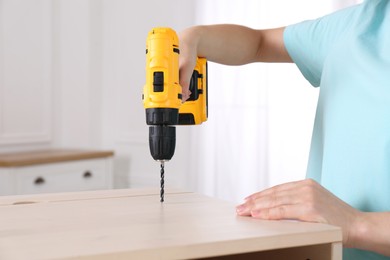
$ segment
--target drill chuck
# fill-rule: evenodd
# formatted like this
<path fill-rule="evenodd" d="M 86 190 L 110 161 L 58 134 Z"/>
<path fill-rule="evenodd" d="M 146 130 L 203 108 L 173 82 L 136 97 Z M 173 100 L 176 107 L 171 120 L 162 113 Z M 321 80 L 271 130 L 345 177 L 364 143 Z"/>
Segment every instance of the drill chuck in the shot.
<path fill-rule="evenodd" d="M 150 152 L 154 160 L 159 161 L 168 161 L 173 157 L 175 149 L 176 139 L 176 129 L 174 126 L 158 125 L 154 125 L 149 127 L 149 142 Z"/>
<path fill-rule="evenodd" d="M 178 109 L 168 108 L 150 108 L 146 110 L 146 123 L 150 125 L 149 130 L 149 142 L 150 152 L 154 160 L 163 161 L 169 160 L 173 157 L 175 149 L 176 139 L 176 130 L 174 126 L 178 123 L 179 114 Z"/>

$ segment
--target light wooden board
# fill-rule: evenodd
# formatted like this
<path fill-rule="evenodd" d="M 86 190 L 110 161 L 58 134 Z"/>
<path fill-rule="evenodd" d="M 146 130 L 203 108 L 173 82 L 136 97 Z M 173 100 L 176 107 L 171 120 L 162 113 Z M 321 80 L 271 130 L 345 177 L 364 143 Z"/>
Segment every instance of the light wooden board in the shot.
<path fill-rule="evenodd" d="M 86 150 L 75 149 L 51 149 L 47 150 L 39 150 L 22 152 L 6 153 L 0 153 L 0 167 L 16 167 L 32 165 L 50 163 L 51 163 L 80 160 L 99 158 L 110 157 L 114 155 L 113 151 Z"/>
<path fill-rule="evenodd" d="M 170 191 L 166 192 L 165 202 L 160 204 L 158 190 L 148 189 L 146 190 L 118 190 L 39 195 L 33 196 L 14 196 L 0 198 L 0 259 L 32 259 L 183 259 L 211 257 L 276 249 L 322 244 L 328 244 L 341 241 L 341 233 L 339 228 L 328 225 L 290 221 L 262 221 L 247 217 L 236 216 L 234 204 L 189 192 Z M 28 200 L 35 203 L 22 204 Z"/>

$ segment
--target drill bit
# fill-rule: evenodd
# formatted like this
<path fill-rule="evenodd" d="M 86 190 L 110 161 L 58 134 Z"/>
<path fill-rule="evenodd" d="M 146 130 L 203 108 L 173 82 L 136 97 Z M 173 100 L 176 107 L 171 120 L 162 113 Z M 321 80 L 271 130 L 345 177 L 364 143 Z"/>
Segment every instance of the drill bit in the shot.
<path fill-rule="evenodd" d="M 164 202 L 164 161 L 161 161 L 161 163 L 160 168 L 161 166 L 160 174 L 161 178 L 160 183 L 160 201 L 161 203 Z"/>

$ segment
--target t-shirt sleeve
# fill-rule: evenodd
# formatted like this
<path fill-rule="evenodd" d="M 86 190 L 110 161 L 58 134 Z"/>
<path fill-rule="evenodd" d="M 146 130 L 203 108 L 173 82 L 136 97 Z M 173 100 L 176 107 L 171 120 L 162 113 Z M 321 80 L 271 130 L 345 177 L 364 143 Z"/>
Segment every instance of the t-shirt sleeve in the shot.
<path fill-rule="evenodd" d="M 286 28 L 284 32 L 284 44 L 290 56 L 306 79 L 315 87 L 321 86 L 320 85 L 323 67 L 324 63 L 329 52 L 351 25 L 355 15 L 358 9 L 357 6 L 353 6 L 314 20 L 309 20 L 288 26 Z"/>

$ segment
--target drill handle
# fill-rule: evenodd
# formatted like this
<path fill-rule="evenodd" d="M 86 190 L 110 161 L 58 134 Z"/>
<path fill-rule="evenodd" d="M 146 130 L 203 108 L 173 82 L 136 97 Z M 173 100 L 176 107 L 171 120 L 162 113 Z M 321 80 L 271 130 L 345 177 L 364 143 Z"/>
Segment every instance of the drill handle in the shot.
<path fill-rule="evenodd" d="M 188 100 L 182 104 L 179 110 L 179 125 L 189 125 L 200 124 L 207 120 L 208 114 L 208 102 L 207 79 L 207 60 L 204 58 L 198 58 L 196 65 L 191 78 L 190 83 L 189 90 L 192 92 Z"/>

